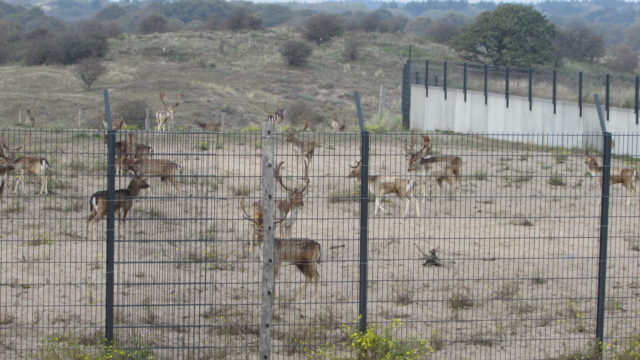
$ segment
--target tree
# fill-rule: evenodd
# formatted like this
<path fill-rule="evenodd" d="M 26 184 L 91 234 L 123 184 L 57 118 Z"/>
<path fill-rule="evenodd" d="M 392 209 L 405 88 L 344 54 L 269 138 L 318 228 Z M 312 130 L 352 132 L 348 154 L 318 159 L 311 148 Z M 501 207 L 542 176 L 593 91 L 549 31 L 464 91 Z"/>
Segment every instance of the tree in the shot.
<path fill-rule="evenodd" d="M 312 48 L 306 42 L 297 40 L 289 40 L 284 43 L 281 48 L 280 52 L 290 66 L 301 66 L 306 64 L 308 60 L 312 53 Z"/>
<path fill-rule="evenodd" d="M 485 62 L 490 62 L 495 65 L 505 65 L 527 67 L 536 64 L 543 64 L 552 60 L 553 51 L 552 40 L 555 35 L 555 28 L 543 15 L 530 6 L 510 4 L 505 4 L 500 6 L 493 11 L 480 14 L 473 23 L 463 28 L 462 33 L 452 39 L 448 44 L 464 58 L 472 61 Z"/>
<path fill-rule="evenodd" d="M 640 24 L 636 24 L 630 27 L 629 27 L 625 34 L 624 43 L 632 48 L 637 49 L 635 50 L 640 50 Z"/>
<path fill-rule="evenodd" d="M 103 66 L 98 58 L 86 58 L 79 62 L 75 69 L 75 73 L 83 82 L 83 88 L 88 91 L 91 87 L 94 82 L 101 76 L 107 72 L 107 68 Z"/>
<path fill-rule="evenodd" d="M 597 34 L 588 27 L 577 27 L 575 28 L 570 28 L 559 31 L 554 41 L 554 45 L 558 58 L 564 57 L 580 61 L 592 61 L 604 55 L 604 40 L 602 36 Z"/>

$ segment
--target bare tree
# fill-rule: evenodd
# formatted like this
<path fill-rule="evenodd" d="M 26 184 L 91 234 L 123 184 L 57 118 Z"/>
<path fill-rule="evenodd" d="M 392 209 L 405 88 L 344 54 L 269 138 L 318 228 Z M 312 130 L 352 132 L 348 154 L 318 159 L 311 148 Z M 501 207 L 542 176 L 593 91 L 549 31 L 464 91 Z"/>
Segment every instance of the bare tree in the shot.
<path fill-rule="evenodd" d="M 107 69 L 101 62 L 98 58 L 93 57 L 84 59 L 79 62 L 75 69 L 75 73 L 83 82 L 83 88 L 88 91 L 96 80 L 107 72 Z"/>

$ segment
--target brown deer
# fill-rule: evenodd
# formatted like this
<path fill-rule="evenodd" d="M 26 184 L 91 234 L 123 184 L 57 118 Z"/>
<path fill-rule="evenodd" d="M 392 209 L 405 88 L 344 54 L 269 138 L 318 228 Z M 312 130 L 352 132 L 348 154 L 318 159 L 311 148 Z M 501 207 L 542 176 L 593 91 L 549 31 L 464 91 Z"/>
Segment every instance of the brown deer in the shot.
<path fill-rule="evenodd" d="M 131 209 L 135 198 L 139 196 L 141 190 L 149 187 L 148 183 L 140 177 L 136 176 L 130 182 L 127 189 L 120 189 L 115 191 L 115 211 L 119 216 L 123 229 L 126 224 L 126 216 Z M 90 199 L 90 207 L 91 213 L 87 219 L 87 238 L 89 233 L 89 227 L 92 227 L 93 240 L 97 240 L 97 224 L 106 213 L 108 208 L 108 191 L 98 191 L 93 194 Z M 118 237 L 121 237 L 120 227 L 118 227 Z"/>
<path fill-rule="evenodd" d="M 282 106 L 280 102 L 278 100 L 277 108 L 275 112 L 271 112 L 267 110 L 266 105 L 264 105 L 264 109 L 267 114 L 267 121 L 270 122 L 278 124 L 279 123 L 283 123 L 285 120 L 285 110 Z"/>
<path fill-rule="evenodd" d="M 2 161 L 0 161 L 0 182 L 1 180 L 0 187 L 0 197 L 3 193 L 7 175 L 10 172 L 14 170 L 14 169 L 13 165 L 9 164 L 6 160 L 2 159 Z"/>
<path fill-rule="evenodd" d="M 196 125 L 204 131 L 214 132 L 218 132 L 222 129 L 224 121 L 224 115 L 225 114 L 221 115 L 221 120 L 220 122 L 210 123 L 206 123 L 199 120 L 199 118 L 194 120 L 194 124 Z"/>
<path fill-rule="evenodd" d="M 610 181 L 611 185 L 620 184 L 632 195 L 627 197 L 626 205 L 628 206 L 631 201 L 631 197 L 636 195 L 636 183 L 638 179 L 638 174 L 636 170 L 627 168 L 610 167 Z M 596 178 L 600 184 L 601 183 L 603 168 L 598 163 L 596 159 L 593 156 L 586 154 L 585 164 L 587 165 L 587 171 L 592 178 Z"/>
<path fill-rule="evenodd" d="M 48 194 L 48 190 L 46 173 L 46 169 L 50 168 L 49 162 L 44 157 L 34 157 L 26 156 L 16 157 L 17 152 L 29 143 L 31 133 L 25 136 L 23 145 L 16 148 L 8 148 L 4 142 L 4 139 L 0 139 L 0 158 L 4 159 L 6 163 L 5 168 L 5 173 L 11 170 L 17 171 L 18 175 L 14 188 L 14 193 L 16 192 L 21 182 L 22 184 L 22 192 L 24 192 L 24 176 L 26 172 L 39 177 L 41 186 L 39 194 Z M 4 154 L 4 149 L 10 154 L 8 155 Z"/>
<path fill-rule="evenodd" d="M 338 112 L 333 112 L 332 117 L 331 128 L 336 131 L 341 132 L 345 131 L 346 127 L 346 120 L 344 119 L 340 119 L 339 116 L 341 112 L 341 108 Z"/>
<path fill-rule="evenodd" d="M 414 197 L 413 192 L 415 185 L 415 181 L 411 179 L 407 179 L 389 176 L 368 176 L 369 192 L 375 196 L 375 207 L 374 214 L 377 214 L 379 208 L 383 212 L 387 211 L 382 207 L 381 200 L 384 195 L 390 194 L 394 194 L 405 202 L 405 208 L 403 216 L 407 215 L 411 203 L 414 203 L 417 216 L 420 216 L 420 212 L 418 204 Z M 361 174 L 361 162 L 357 161 L 355 166 L 350 166 L 352 169 L 348 177 L 354 177 L 360 180 Z"/>
<path fill-rule="evenodd" d="M 321 257 L 321 246 L 317 241 L 306 238 L 275 238 L 275 277 L 277 280 L 282 262 L 286 262 L 295 265 L 305 278 L 305 282 L 301 288 L 294 296 L 296 299 L 300 294 L 304 294 L 309 284 L 313 281 L 314 285 L 313 297 L 317 296 L 318 285 L 320 278 L 318 267 Z M 254 225 L 254 241 L 260 238 L 260 244 L 264 236 L 262 217 L 251 217 L 247 212 L 241 200 L 241 206 L 245 219 L 251 221 Z M 274 222 L 275 225 L 285 219 L 280 219 Z"/>
<path fill-rule="evenodd" d="M 298 151 L 298 157 L 306 158 L 307 166 L 310 166 L 315 150 L 316 144 L 314 140 L 301 140 L 299 134 L 307 130 L 309 126 L 309 122 L 307 120 L 303 129 L 298 131 L 294 130 L 288 134 L 287 138 L 287 142 L 292 144 Z"/>
<path fill-rule="evenodd" d="M 422 147 L 416 151 L 418 137 L 412 136 L 410 142 L 406 137 L 403 142 L 403 146 L 406 158 L 409 164 L 409 173 L 418 170 L 418 164 L 421 158 L 426 155 L 431 153 L 432 148 L 430 139 L 428 135 L 422 135 Z M 426 195 L 427 184 L 428 180 L 422 175 L 426 175 L 421 172 L 419 179 L 418 177 L 417 185 L 419 185 L 419 191 L 424 202 Z"/>
<path fill-rule="evenodd" d="M 136 142 L 136 135 L 131 133 L 127 134 L 127 140 L 123 141 L 118 141 L 115 143 L 116 159 L 116 174 L 122 174 L 125 160 L 128 156 L 135 160 L 142 159 L 148 159 L 153 153 L 153 148 L 148 145 Z M 108 135 L 104 135 L 104 144 L 108 146 Z"/>
<path fill-rule="evenodd" d="M 123 165 L 124 167 L 124 171 L 130 171 L 137 176 L 150 177 L 148 176 L 160 177 L 162 183 L 163 195 L 166 191 L 167 181 L 175 188 L 176 192 L 180 193 L 180 190 L 175 178 L 176 176 L 176 171 L 182 173 L 182 169 L 180 165 L 172 161 L 160 159 L 135 159 L 131 157 L 125 157 Z M 149 187 L 149 192 L 153 197 L 153 193 Z"/>
<path fill-rule="evenodd" d="M 165 93 L 160 91 L 160 100 L 165 107 L 166 107 L 166 111 L 158 111 L 156 114 L 157 131 L 166 131 L 168 125 L 170 125 L 174 120 L 174 112 L 175 108 L 179 106 L 182 101 L 182 97 L 179 93 L 177 96 L 178 101 L 174 104 L 169 104 L 165 102 Z"/>
<path fill-rule="evenodd" d="M 125 125 L 124 117 L 122 115 L 118 114 L 119 115 L 115 115 L 112 119 L 112 125 L 113 129 L 118 131 L 122 130 Z M 106 117 L 106 112 L 103 111 L 102 114 L 101 119 L 103 126 L 105 130 L 108 130 L 108 125 Z"/>

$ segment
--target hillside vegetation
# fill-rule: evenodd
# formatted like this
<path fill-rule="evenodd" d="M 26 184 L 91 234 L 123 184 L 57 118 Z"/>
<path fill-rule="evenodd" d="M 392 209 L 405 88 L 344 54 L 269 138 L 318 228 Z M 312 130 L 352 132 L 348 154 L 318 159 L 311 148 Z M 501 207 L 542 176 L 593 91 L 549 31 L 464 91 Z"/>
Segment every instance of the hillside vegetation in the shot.
<path fill-rule="evenodd" d="M 151 114 L 163 109 L 158 92 L 165 91 L 168 102 L 173 102 L 177 94 L 182 94 L 184 101 L 175 111 L 177 129 L 194 129 L 193 120 L 215 122 L 225 113 L 225 129 L 240 129 L 248 125 L 261 123 L 266 117 L 265 109 L 273 112 L 279 102 L 290 110 L 311 120 L 313 128 L 326 128 L 334 112 L 341 110 L 340 116 L 348 119 L 350 128 L 355 128 L 353 97 L 354 89 L 361 92 L 365 118 L 392 126 L 399 123 L 401 72 L 411 44 L 413 56 L 435 59 L 456 59 L 454 54 L 444 46 L 401 34 L 371 33 L 362 35 L 362 48 L 357 61 L 344 61 L 344 38 L 339 38 L 315 48 L 307 66 L 290 68 L 280 54 L 279 46 L 294 35 L 294 31 L 284 26 L 263 31 L 243 32 L 184 32 L 143 35 L 128 34 L 109 40 L 109 50 L 104 59 L 108 72 L 97 80 L 89 91 L 83 91 L 82 82 L 73 73 L 74 66 L 0 66 L 0 106 L 4 109 L 0 121 L 4 126 L 18 123 L 18 115 L 30 108 L 36 119 L 36 126 L 50 128 L 88 127 L 93 128 L 101 127 L 100 114 L 103 108 L 103 89 L 109 89 L 112 109 L 126 102 L 142 101 Z M 378 112 L 380 86 L 387 90 L 388 113 L 383 118 L 372 119 Z"/>

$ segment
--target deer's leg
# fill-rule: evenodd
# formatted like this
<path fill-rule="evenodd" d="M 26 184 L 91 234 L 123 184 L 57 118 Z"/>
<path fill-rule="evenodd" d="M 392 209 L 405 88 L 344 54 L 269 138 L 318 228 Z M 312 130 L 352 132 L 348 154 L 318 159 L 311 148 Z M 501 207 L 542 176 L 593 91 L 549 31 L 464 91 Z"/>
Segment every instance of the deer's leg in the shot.
<path fill-rule="evenodd" d="M 40 193 L 40 194 L 47 193 L 48 195 L 47 183 L 46 176 L 41 174 L 39 176 L 41 184 Z"/>
<path fill-rule="evenodd" d="M 13 192 L 16 193 L 19 186 L 21 179 L 23 179 L 24 174 L 24 170 L 20 169 L 19 171 L 18 169 L 18 175 L 16 179 L 16 181 Z M 23 193 L 24 191 L 24 183 L 23 185 Z"/>

